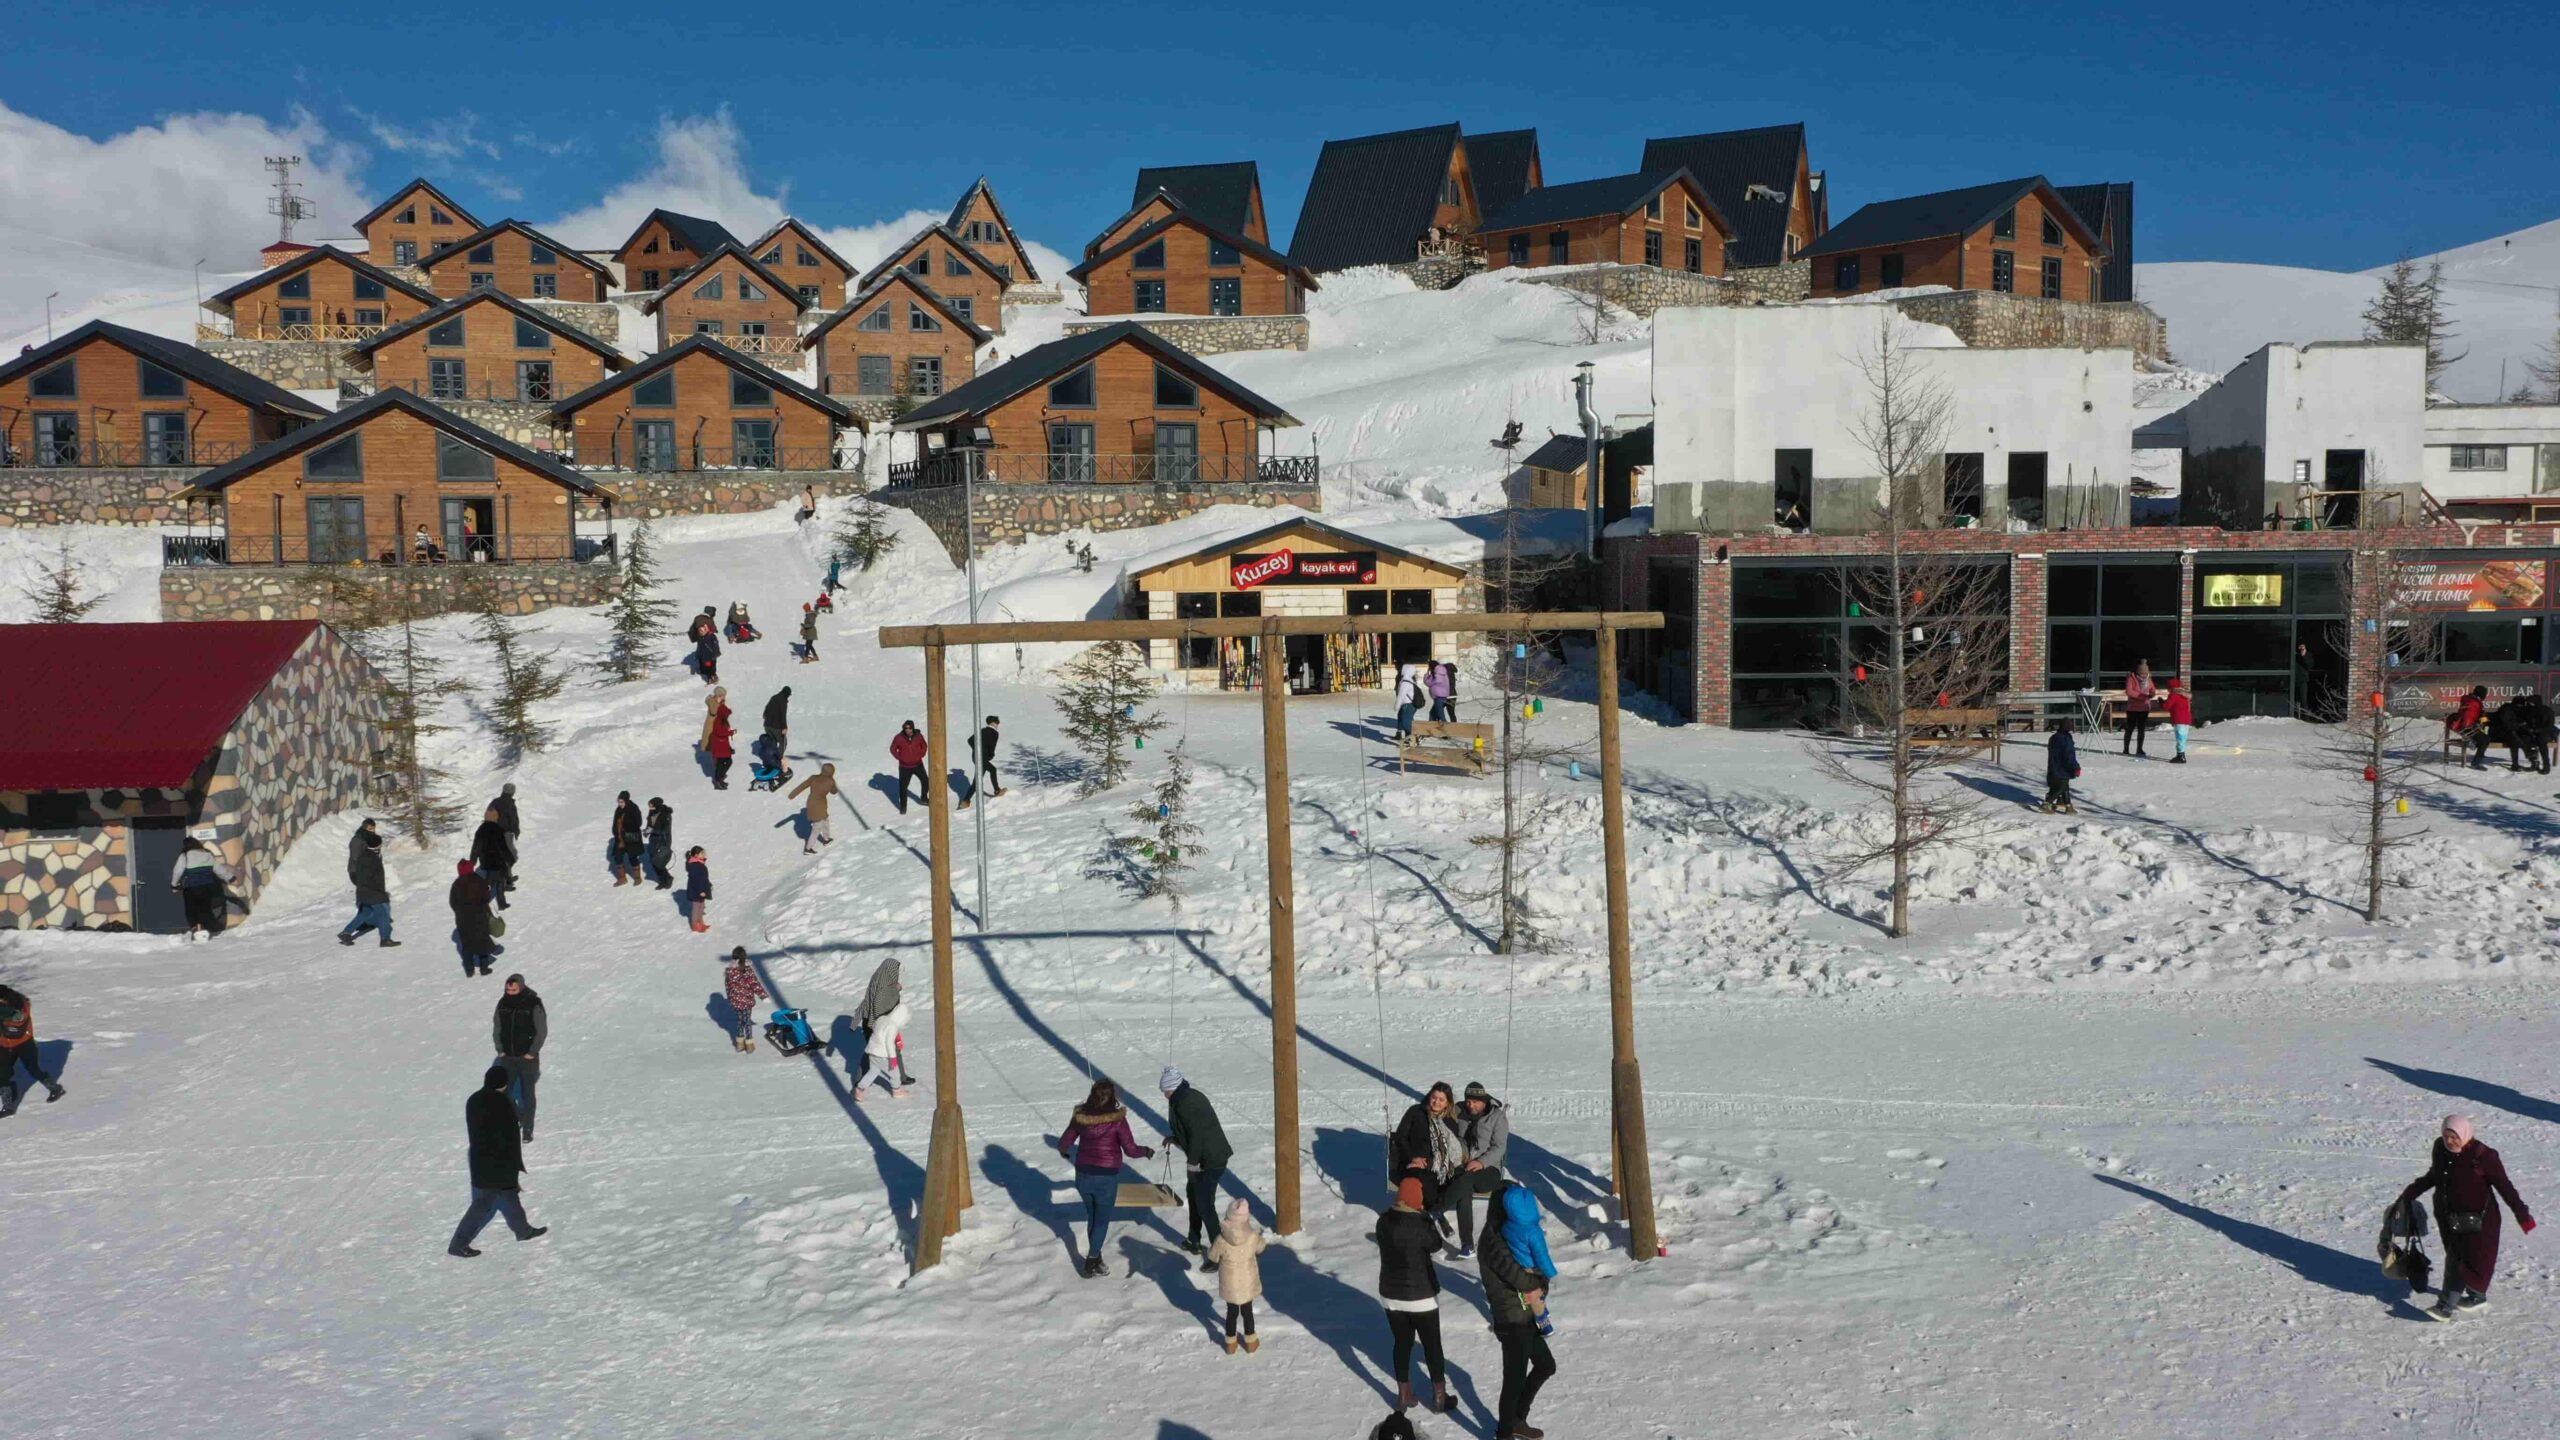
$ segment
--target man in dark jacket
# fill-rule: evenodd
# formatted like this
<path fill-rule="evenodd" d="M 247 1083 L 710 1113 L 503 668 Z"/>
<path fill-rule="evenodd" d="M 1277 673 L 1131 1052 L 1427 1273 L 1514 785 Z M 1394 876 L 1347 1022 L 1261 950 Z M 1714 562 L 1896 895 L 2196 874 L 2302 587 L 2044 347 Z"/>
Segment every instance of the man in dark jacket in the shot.
<path fill-rule="evenodd" d="M 654 873 L 656 888 L 667 890 L 672 884 L 673 841 L 672 836 L 672 810 L 660 797 L 653 797 L 649 804 L 646 818 L 647 834 L 647 856 L 650 868 Z"/>
<path fill-rule="evenodd" d="M 969 793 L 961 802 L 959 809 L 969 809 L 981 786 L 990 796 L 1000 796 L 1005 793 L 996 764 L 996 758 L 1000 735 L 1000 717 L 991 714 L 986 717 L 984 726 L 970 744 L 977 772 L 971 782 Z"/>
<path fill-rule="evenodd" d="M 1547 1276 L 1516 1257 L 1501 1224 L 1489 1223 L 1478 1255 L 1481 1279 L 1493 1330 L 1501 1347 L 1504 1374 L 1497 1415 L 1496 1437 L 1534 1437 L 1543 1433 L 1528 1426 L 1527 1417 L 1538 1390 L 1556 1371 L 1556 1362 L 1529 1308 L 1532 1301 L 1543 1303 Z M 1512 1188 L 1507 1184 L 1494 1191 L 1489 1218 L 1501 1215 L 1504 1192 Z"/>
<path fill-rule="evenodd" d="M 356 914 L 338 935 L 339 944 L 353 946 L 355 937 L 370 930 L 380 931 L 380 944 L 387 949 L 400 944 L 393 938 L 392 919 L 376 819 L 366 818 L 350 842 L 347 873 L 355 891 Z"/>
<path fill-rule="evenodd" d="M 497 1065 L 510 1075 L 509 1097 L 515 1107 L 524 1142 L 533 1140 L 540 1053 L 547 1038 L 547 1013 L 540 996 L 525 983 L 522 974 L 511 974 L 493 1011 L 492 1033 Z"/>
<path fill-rule="evenodd" d="M 493 801 L 484 812 L 484 819 L 476 829 L 471 849 L 471 858 L 485 878 L 497 908 L 507 909 L 507 893 L 514 885 L 513 873 L 516 859 L 515 843 L 497 803 Z"/>
<path fill-rule="evenodd" d="M 2076 814 L 2071 792 L 2071 784 L 2081 774 L 2071 720 L 2065 718 L 2056 721 L 2053 733 L 2048 743 L 2047 779 L 2048 793 L 2040 809 L 2043 813 Z"/>
<path fill-rule="evenodd" d="M 1457 1114 L 1457 1128 L 1466 1155 L 1460 1170 L 1442 1189 L 1442 1204 L 1457 1211 L 1458 1235 L 1457 1260 L 1471 1258 L 1474 1252 L 1474 1196 L 1490 1194 L 1502 1186 L 1510 1129 L 1507 1112 L 1481 1082 L 1469 1082 Z M 1498 1223 L 1499 1215 L 1489 1215 L 1488 1223 Z"/>
<path fill-rule="evenodd" d="M 618 793 L 609 831 L 609 859 L 616 886 L 639 883 L 645 878 L 643 872 L 646 849 L 646 827 L 642 812 L 627 790 Z"/>
<path fill-rule="evenodd" d="M 515 782 L 508 782 L 502 786 L 502 794 L 490 803 L 496 811 L 511 844 L 517 840 L 520 834 L 520 821 L 517 807 Z"/>
<path fill-rule="evenodd" d="M 448 1253 L 457 1258 L 475 1258 L 482 1253 L 471 1245 L 493 1214 L 503 1215 L 519 1242 L 547 1234 L 547 1228 L 530 1225 L 519 1198 L 520 1176 L 525 1169 L 515 1108 L 508 1096 L 509 1076 L 504 1067 L 493 1065 L 485 1073 L 482 1087 L 465 1103 L 472 1202 L 449 1242 Z"/>
<path fill-rule="evenodd" d="M 776 744 L 776 753 L 779 758 L 787 744 L 788 712 L 792 688 L 786 684 L 767 700 L 762 713 L 763 734 L 772 738 Z"/>
<path fill-rule="evenodd" d="M 1185 1158 L 1189 1234 L 1183 1249 L 1192 1254 L 1204 1253 L 1204 1236 L 1214 1240 L 1221 1229 L 1214 1202 L 1233 1152 L 1211 1100 L 1186 1080 L 1179 1069 L 1169 1064 L 1161 1072 L 1159 1086 L 1167 1101 L 1169 1124 L 1166 1143 L 1182 1150 Z"/>
<path fill-rule="evenodd" d="M 695 645 L 695 659 L 697 672 L 705 683 L 716 683 L 718 660 L 722 650 L 716 622 L 700 630 Z"/>
<path fill-rule="evenodd" d="M 467 975 L 491 973 L 497 948 L 492 932 L 492 887 L 468 859 L 458 863 L 456 878 L 449 889 L 449 903 L 454 916 L 457 946 Z"/>

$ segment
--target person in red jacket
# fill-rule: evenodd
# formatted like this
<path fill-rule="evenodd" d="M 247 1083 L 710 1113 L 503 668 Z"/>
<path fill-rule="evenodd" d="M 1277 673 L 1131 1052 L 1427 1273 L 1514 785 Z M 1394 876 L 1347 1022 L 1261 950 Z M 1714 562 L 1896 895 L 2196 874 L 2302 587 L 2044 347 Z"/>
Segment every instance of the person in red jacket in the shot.
<path fill-rule="evenodd" d="M 928 742 L 913 720 L 906 720 L 890 743 L 890 752 L 899 768 L 897 806 L 900 815 L 906 814 L 909 779 L 915 780 L 918 800 L 929 804 L 930 794 L 925 768 L 928 755 Z"/>
<path fill-rule="evenodd" d="M 2431 1155 L 2430 1170 L 2402 1192 L 2399 1202 L 2405 1206 L 2430 1190 L 2435 1191 L 2438 1228 L 2448 1256 L 2439 1304 L 2427 1313 L 2441 1321 L 2485 1308 L 2499 1247 L 2502 1226 L 2496 1202 L 2502 1198 L 2527 1234 L 2537 1223 L 2508 1177 L 2498 1153 L 2475 1138 L 2473 1124 L 2466 1115 L 2447 1115 Z"/>
<path fill-rule="evenodd" d="M 1101 1248 L 1117 1198 L 1123 1156 L 1150 1157 L 1155 1151 L 1136 1142 L 1112 1081 L 1098 1078 L 1090 1089 L 1087 1101 L 1074 1112 L 1070 1125 L 1061 1138 L 1059 1149 L 1075 1166 L 1075 1185 L 1087 1209 L 1087 1245 L 1084 1275 L 1098 1278 L 1107 1272 Z"/>
<path fill-rule="evenodd" d="M 48 1103 L 61 1099 L 65 1088 L 42 1071 L 35 1037 L 31 1000 L 13 988 L 0 984 L 0 1118 L 16 1112 L 23 1092 L 16 1079 L 22 1064 L 48 1089 Z"/>
<path fill-rule="evenodd" d="M 715 718 L 708 751 L 713 758 L 713 785 L 716 790 L 726 790 L 729 773 L 734 759 L 734 727 L 725 722 L 725 718 Z"/>
<path fill-rule="evenodd" d="M 2166 713 L 2173 733 L 2174 753 L 2170 764 L 2187 764 L 2188 743 L 2193 723 L 2192 700 L 2181 679 L 2173 678 L 2167 683 L 2165 698 Z"/>
<path fill-rule="evenodd" d="M 2460 700 L 2457 711 L 2445 721 L 2448 734 L 2465 738 L 2472 746 L 2471 767 L 2475 769 L 2485 768 L 2485 755 L 2489 741 L 2486 719 L 2486 687 L 2476 685 Z"/>

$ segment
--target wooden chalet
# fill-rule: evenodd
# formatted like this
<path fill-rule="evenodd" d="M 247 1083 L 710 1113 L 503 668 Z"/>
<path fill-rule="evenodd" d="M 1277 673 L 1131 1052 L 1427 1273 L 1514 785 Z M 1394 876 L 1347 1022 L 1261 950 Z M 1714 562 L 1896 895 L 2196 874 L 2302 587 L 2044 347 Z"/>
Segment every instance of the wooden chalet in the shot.
<path fill-rule="evenodd" d="M 981 175 L 954 207 L 944 227 L 976 250 L 1007 285 L 1040 283 L 1040 277 L 1027 251 L 1005 217 L 987 179 Z M 995 322 L 981 319 L 981 323 L 1000 330 Z"/>
<path fill-rule="evenodd" d="M 559 319 L 557 313 L 524 302 L 498 289 L 472 290 L 361 343 L 350 352 L 358 369 L 371 372 L 378 389 L 400 388 L 435 401 L 496 401 L 550 404 L 593 385 L 629 363 L 618 349 Z"/>
<path fill-rule="evenodd" d="M 1086 288 L 1089 315 L 1168 314 L 1223 316 L 1303 314 L 1305 292 L 1319 288 L 1313 275 L 1264 243 L 1215 224 L 1161 192 L 1141 212 L 1162 211 L 1068 272 Z"/>
<path fill-rule="evenodd" d="M 984 330 L 1002 334 L 1002 298 L 1011 282 L 1000 262 L 978 250 L 951 226 L 937 225 L 918 232 L 860 278 L 859 290 L 868 292 L 892 271 L 903 271 L 944 298 L 956 310 Z"/>
<path fill-rule="evenodd" d="M 1733 227 L 1727 270 L 1773 267 L 1795 259 L 1829 228 L 1827 177 L 1811 168 L 1804 125 L 1790 124 L 1647 140 L 1641 166 L 1646 172 L 1686 168 Z"/>
<path fill-rule="evenodd" d="M 592 303 L 605 302 L 614 286 L 612 272 L 604 265 L 515 219 L 496 222 L 424 257 L 417 263 L 432 291 L 450 299 L 474 289 L 495 290 L 522 299 L 559 300 Z"/>
<path fill-rule="evenodd" d="M 1317 274 L 1356 266 L 1407 263 L 1426 256 L 1464 256 L 1482 213 L 1462 129 L 1453 124 L 1326 142 L 1311 177 L 1288 253 L 1293 264 Z"/>
<path fill-rule="evenodd" d="M 1675 170 L 1584 181 L 1535 189 L 1484 221 L 1476 234 L 1490 269 L 1609 263 L 1647 266 L 1709 276 L 1723 275 L 1731 232 L 1729 223 L 1687 170 Z"/>
<path fill-rule="evenodd" d="M 804 349 L 815 354 L 817 390 L 831 396 L 925 400 L 976 377 L 976 350 L 994 337 L 906 271 L 891 271 L 826 318 L 803 338 Z"/>
<path fill-rule="evenodd" d="M 105 321 L 91 321 L 0 366 L 0 467 L 192 467 L 226 462 L 329 413 L 322 407 L 195 348 Z"/>
<path fill-rule="evenodd" d="M 741 245 L 726 242 L 712 249 L 642 304 L 643 314 L 654 314 L 659 322 L 657 343 L 662 349 L 686 337 L 705 337 L 748 355 L 792 356 L 800 352 L 799 317 L 813 307 L 792 284 L 761 263 Z"/>
<path fill-rule="evenodd" d="M 354 231 L 365 240 L 365 259 L 380 267 L 415 265 L 425 256 L 482 227 L 480 222 L 450 197 L 422 177 L 411 181 L 354 223 Z"/>
<path fill-rule="evenodd" d="M 1490 216 L 1508 207 L 1545 184 L 1535 128 L 1483 134 L 1470 134 L 1465 137 L 1466 151 L 1476 190 L 1481 214 Z"/>
<path fill-rule="evenodd" d="M 2134 300 L 2134 186 L 2132 182 L 2107 182 L 2094 184 L 2056 187 L 2056 192 L 2096 235 L 2105 252 L 2096 299 L 2113 302 Z"/>
<path fill-rule="evenodd" d="M 1147 566 L 1129 577 L 1145 618 L 1156 620 L 1240 618 L 1272 613 L 1332 616 L 1450 614 L 1465 608 L 1467 573 L 1454 565 L 1310 518 L 1297 517 L 1215 541 L 1186 554 Z M 1283 662 L 1291 694 L 1324 694 L 1392 685 L 1397 665 L 1457 657 L 1459 636 L 1453 633 L 1416 632 L 1391 635 L 1315 635 L 1283 637 Z M 1150 668 L 1187 672 L 1186 683 L 1230 689 L 1259 688 L 1260 637 L 1192 637 L 1148 641 Z"/>
<path fill-rule="evenodd" d="M 387 326 L 405 321 L 440 303 L 437 295 L 357 256 L 323 245 L 207 298 L 203 307 L 226 321 L 232 338 L 279 341 L 356 341 L 369 338 Z"/>
<path fill-rule="evenodd" d="M 692 336 L 554 405 L 551 420 L 566 433 L 569 451 L 578 467 L 668 472 L 837 469 L 836 429 L 856 419 L 843 405 L 706 336 Z"/>
<path fill-rule="evenodd" d="M 848 284 L 858 272 L 819 237 L 813 228 L 794 218 L 785 217 L 746 248 L 770 271 L 787 281 L 813 311 L 833 312 L 844 304 Z"/>
<path fill-rule="evenodd" d="M 1313 488 L 1317 482 L 1315 458 L 1272 456 L 1266 440 L 1275 430 L 1301 423 L 1274 404 L 1133 322 L 1123 322 L 1037 347 L 916 408 L 895 422 L 895 429 L 919 435 L 924 455 L 917 463 L 891 466 L 890 485 L 900 488 L 960 483 L 969 452 L 976 452 L 979 478 L 996 483 L 1285 484 Z"/>
<path fill-rule="evenodd" d="M 2099 298 L 2104 248 L 2089 224 L 2040 176 L 1869 204 L 1830 230 L 1803 253 L 1812 260 L 1812 294 L 1818 298 L 1929 284 L 2083 302 Z"/>
<path fill-rule="evenodd" d="M 624 290 L 636 292 L 661 290 L 671 278 L 696 265 L 702 257 L 724 245 L 741 244 L 733 234 L 717 222 L 661 209 L 652 210 L 609 258 L 620 270 Z"/>
<path fill-rule="evenodd" d="M 574 531 L 578 500 L 611 501 L 610 492 L 555 459 L 516 444 L 403 389 L 386 389 L 201 475 L 180 499 L 219 511 L 221 563 L 248 565 L 560 562 L 581 558 Z"/>
<path fill-rule="evenodd" d="M 1583 509 L 1589 501 L 1589 488 L 1586 482 L 1588 454 L 1587 438 L 1578 434 L 1553 434 L 1522 461 L 1522 473 L 1514 479 L 1514 502 L 1531 508 L 1554 509 Z"/>

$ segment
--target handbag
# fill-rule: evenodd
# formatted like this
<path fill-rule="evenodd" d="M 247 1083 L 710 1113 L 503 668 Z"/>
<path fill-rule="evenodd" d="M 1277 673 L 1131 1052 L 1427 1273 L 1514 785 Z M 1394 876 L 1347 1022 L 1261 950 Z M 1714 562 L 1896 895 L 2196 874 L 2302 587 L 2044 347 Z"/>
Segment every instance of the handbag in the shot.
<path fill-rule="evenodd" d="M 2446 1233 L 2453 1235 L 2477 1234 L 2483 1232 L 2485 1212 L 2442 1209 L 2439 1213 Z"/>
<path fill-rule="evenodd" d="M 488 932 L 492 938 L 503 937 L 506 933 L 506 921 L 503 916 L 491 915 L 488 924 Z"/>

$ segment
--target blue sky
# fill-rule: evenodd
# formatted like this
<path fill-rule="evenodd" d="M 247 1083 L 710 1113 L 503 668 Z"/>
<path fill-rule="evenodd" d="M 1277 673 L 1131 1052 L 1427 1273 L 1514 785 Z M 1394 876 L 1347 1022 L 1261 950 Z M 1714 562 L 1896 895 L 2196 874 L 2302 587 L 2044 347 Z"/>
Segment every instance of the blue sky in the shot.
<path fill-rule="evenodd" d="M 444 179 L 485 218 L 559 219 L 664 171 L 669 125 L 726 112 L 727 124 L 694 159 L 826 226 L 860 226 L 949 203 L 972 177 L 989 173 L 1018 228 L 1059 249 L 1075 246 L 1120 210 L 1139 164 L 1254 158 L 1262 167 L 1276 241 L 1283 244 L 1323 139 L 1456 119 L 1473 131 L 1536 126 L 1551 182 L 1633 170 L 1645 137 L 1804 119 L 1839 218 L 1864 201 L 2041 171 L 2059 182 L 2137 181 L 2140 259 L 2229 259 L 2357 269 L 2494 235 L 2560 216 L 2558 6 L 2477 6 L 2445 19 L 2389 5 L 2165 4 L 2123 14 L 2045 4 L 1781 6 L 1716 15 L 1699 8 L 1305 5 L 1284 12 L 930 7 L 615 6 L 600 20 L 559 21 L 552 9 L 20 3 L 0 80 L 0 106 L 96 141 L 189 112 L 250 112 L 329 148 L 359 194 L 420 172 Z"/>

